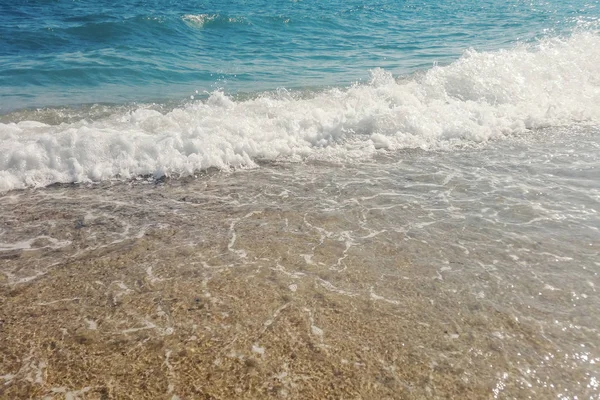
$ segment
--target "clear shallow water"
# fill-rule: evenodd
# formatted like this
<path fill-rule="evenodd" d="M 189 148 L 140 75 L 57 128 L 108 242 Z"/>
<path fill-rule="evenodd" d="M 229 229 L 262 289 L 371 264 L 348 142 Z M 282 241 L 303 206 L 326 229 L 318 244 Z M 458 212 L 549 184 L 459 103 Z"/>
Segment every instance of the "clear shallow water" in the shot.
<path fill-rule="evenodd" d="M 7 356 L 3 371 L 8 392 L 31 385 L 39 394 L 52 393 L 60 387 L 73 391 L 110 384 L 116 394 L 132 391 L 131 380 L 156 367 L 154 382 L 169 381 L 162 389 L 146 388 L 153 393 L 193 397 L 194 384 L 205 368 L 213 374 L 201 387 L 225 390 L 224 397 L 238 397 L 250 390 L 242 382 L 253 382 L 255 397 L 318 397 L 325 389 L 373 398 L 435 397 L 569 399 L 598 397 L 600 352 L 600 277 L 600 183 L 598 176 L 599 128 L 583 127 L 539 130 L 532 137 L 512 138 L 471 148 L 442 151 L 405 150 L 377 155 L 366 162 L 267 163 L 256 169 L 226 173 L 214 171 L 196 178 L 53 186 L 45 189 L 12 191 L 0 198 L 4 222 L 0 237 L 0 269 L 7 300 L 0 317 L 8 322 L 4 331 L 9 343 L 2 351 L 28 355 L 29 370 Z M 50 347 L 32 344 L 31 329 L 41 329 L 45 338 L 56 340 L 69 361 L 67 378 L 62 378 L 61 360 Z M 255 356 L 260 370 L 248 375 L 236 369 L 236 362 Z M 73 335 L 90 335 L 91 345 L 73 346 Z M 172 369 L 161 368 L 165 352 L 177 360 Z M 40 370 L 41 382 L 26 383 L 31 369 Z M 116 337 L 125 349 L 137 348 L 136 353 L 114 351 Z M 200 298 L 208 303 L 200 317 L 195 310 Z M 220 368 L 224 368 L 227 385 L 218 379 Z M 114 367 L 107 372 L 105 357 L 111 357 Z M 127 372 L 117 373 L 120 362 L 127 363 Z M 177 356 L 183 343 L 188 350 L 185 356 Z M 47 311 L 33 318 L 37 309 Z"/>

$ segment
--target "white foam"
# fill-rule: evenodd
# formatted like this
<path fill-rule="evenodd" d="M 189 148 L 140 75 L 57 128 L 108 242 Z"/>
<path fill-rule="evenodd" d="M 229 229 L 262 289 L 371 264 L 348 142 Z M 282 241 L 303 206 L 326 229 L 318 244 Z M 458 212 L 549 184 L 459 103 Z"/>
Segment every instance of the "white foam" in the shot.
<path fill-rule="evenodd" d="M 241 17 L 224 17 L 218 14 L 187 14 L 180 17 L 187 25 L 192 27 L 201 28 L 208 24 L 212 23 L 217 21 L 227 23 L 244 23 L 246 22 L 245 18 Z"/>
<path fill-rule="evenodd" d="M 217 19 L 220 16 L 217 14 L 187 14 L 182 16 L 182 20 L 185 22 L 195 26 L 202 27 L 208 22 L 211 22 Z"/>
<path fill-rule="evenodd" d="M 378 151 L 391 151 L 403 148 L 439 149 L 500 138 L 534 128 L 579 123 L 599 123 L 600 117 L 600 36 L 589 32 L 576 34 L 566 39 L 548 39 L 534 45 L 493 52 L 468 51 L 456 62 L 407 79 L 395 79 L 385 70 L 373 70 L 370 84 L 319 92 L 307 97 L 295 96 L 283 91 L 237 102 L 220 92 L 213 92 L 206 101 L 198 101 L 164 114 L 143 106 L 132 112 L 118 112 L 106 119 L 53 125 L 30 121 L 0 125 L 0 190 L 47 185 L 56 182 L 84 182 L 149 175 L 187 176 L 205 168 L 254 167 L 256 159 L 348 159 L 368 157 Z"/>

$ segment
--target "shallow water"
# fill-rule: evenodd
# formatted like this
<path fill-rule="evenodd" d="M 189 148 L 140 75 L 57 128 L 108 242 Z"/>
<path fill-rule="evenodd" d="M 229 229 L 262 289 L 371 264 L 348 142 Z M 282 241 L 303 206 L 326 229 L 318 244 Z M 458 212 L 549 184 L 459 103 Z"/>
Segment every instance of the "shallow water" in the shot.
<path fill-rule="evenodd" d="M 193 382 L 205 373 L 188 371 L 196 353 L 208 342 L 199 370 L 215 372 L 200 385 L 224 396 L 277 397 L 321 397 L 326 387 L 341 396 L 386 397 L 594 398 L 600 395 L 598 366 L 600 362 L 599 337 L 600 183 L 597 172 L 600 131 L 595 127 L 583 127 L 540 130 L 525 136 L 453 151 L 408 150 L 381 154 L 366 163 L 264 163 L 257 169 L 228 173 L 213 171 L 194 178 L 105 183 L 8 192 L 2 199 L 4 227 L 1 237 L 4 331 L 12 345 L 3 351 L 28 353 L 44 378 L 37 384 L 26 381 L 29 370 L 9 362 L 3 370 L 8 395 L 26 387 L 38 394 L 49 393 L 65 381 L 74 382 L 68 389 L 93 391 L 113 380 L 112 394 L 134 393 L 136 389 L 125 383 L 158 364 L 173 362 L 173 367 L 158 369 L 155 387 L 139 392 L 194 397 Z M 73 360 L 95 351 L 86 368 L 93 370 L 107 360 L 136 364 L 128 373 L 107 371 L 94 377 L 72 375 L 81 367 L 77 360 L 68 369 L 27 331 L 45 331 L 44 337 L 57 339 Z M 109 351 L 117 338 L 138 357 Z M 31 308 L 53 310 L 46 317 L 24 312 Z M 208 301 L 202 318 L 190 304 Z"/>

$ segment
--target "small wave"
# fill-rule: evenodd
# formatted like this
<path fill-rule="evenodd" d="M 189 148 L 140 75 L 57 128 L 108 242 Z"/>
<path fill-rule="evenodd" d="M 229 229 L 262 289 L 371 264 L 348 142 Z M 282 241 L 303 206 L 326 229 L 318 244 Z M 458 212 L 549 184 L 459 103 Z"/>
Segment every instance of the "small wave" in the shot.
<path fill-rule="evenodd" d="M 186 14 L 181 17 L 184 22 L 190 26 L 197 28 L 201 28 L 207 26 L 217 24 L 241 24 L 246 23 L 246 19 L 242 17 L 230 17 L 222 16 L 219 14 Z"/>
<path fill-rule="evenodd" d="M 375 69 L 369 84 L 298 95 L 284 90 L 247 99 L 235 99 L 217 91 L 204 100 L 166 110 L 144 107 L 128 110 L 118 110 L 97 120 L 85 118 L 56 125 L 30 121 L 0 124 L 0 190 L 46 185 L 57 182 L 84 182 L 149 175 L 186 176 L 206 168 L 255 167 L 257 160 L 350 159 L 370 156 L 381 149 L 391 151 L 404 148 L 447 149 L 523 133 L 536 128 L 584 123 L 600 124 L 600 36 L 595 33 L 577 33 L 571 37 L 546 39 L 534 45 L 493 52 L 468 51 L 458 61 L 446 66 L 436 67 L 410 78 L 396 80 L 387 70 Z"/>

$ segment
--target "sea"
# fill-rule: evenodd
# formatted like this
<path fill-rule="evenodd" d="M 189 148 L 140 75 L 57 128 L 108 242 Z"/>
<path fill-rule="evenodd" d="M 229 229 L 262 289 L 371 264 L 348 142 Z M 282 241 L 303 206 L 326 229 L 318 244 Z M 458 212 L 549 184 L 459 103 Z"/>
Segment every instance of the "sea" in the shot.
<path fill-rule="evenodd" d="M 479 398 L 600 399 L 600 2 L 596 0 L 372 0 L 122 0 L 0 0 L 0 306 L 0 398 L 42 398 L 90 396 L 189 398 L 384 398 Z M 140 311 L 147 294 L 141 286 L 175 302 L 201 293 L 214 310 L 199 323 L 173 305 Z M 122 349 L 106 356 L 116 334 L 150 354 L 162 354 L 159 361 L 149 357 L 139 368 L 101 370 L 106 362 L 130 364 L 144 358 Z M 205 326 L 217 350 L 195 360 L 186 346 L 203 341 L 199 326 Z M 158 373 L 156 385 L 134 392 L 133 378 Z M 198 382 L 189 366 L 192 361 L 217 371 Z M 109 297 L 112 311 L 91 307 Z M 236 346 L 218 340 L 240 334 Z M 32 307 L 47 307 L 46 313 L 32 314 Z M 146 345 L 159 336 L 163 347 Z"/>

